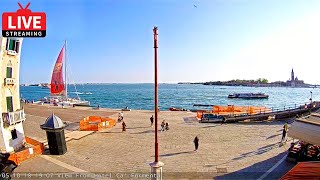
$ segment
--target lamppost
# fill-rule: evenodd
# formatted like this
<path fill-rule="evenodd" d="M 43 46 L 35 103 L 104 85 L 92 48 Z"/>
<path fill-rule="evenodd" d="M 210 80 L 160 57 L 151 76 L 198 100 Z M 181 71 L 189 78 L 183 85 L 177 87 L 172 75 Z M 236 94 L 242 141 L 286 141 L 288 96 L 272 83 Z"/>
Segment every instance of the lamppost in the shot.
<path fill-rule="evenodd" d="M 312 104 L 312 91 L 310 91 L 310 95 L 311 94 L 309 101 L 310 99 L 310 105 L 309 112 L 309 116 L 311 114 L 311 110 L 313 105 Z"/>
<path fill-rule="evenodd" d="M 151 175 L 152 175 L 151 179 L 156 180 L 162 180 L 162 168 L 164 164 L 158 160 L 159 155 L 158 152 L 158 109 L 158 85 L 157 68 L 158 64 L 157 61 L 157 57 L 158 39 L 158 29 L 156 26 L 153 28 L 154 40 L 154 54 L 155 72 L 155 92 L 154 96 L 155 96 L 154 106 L 155 116 L 155 161 L 151 163 L 150 162 L 151 170 Z"/>

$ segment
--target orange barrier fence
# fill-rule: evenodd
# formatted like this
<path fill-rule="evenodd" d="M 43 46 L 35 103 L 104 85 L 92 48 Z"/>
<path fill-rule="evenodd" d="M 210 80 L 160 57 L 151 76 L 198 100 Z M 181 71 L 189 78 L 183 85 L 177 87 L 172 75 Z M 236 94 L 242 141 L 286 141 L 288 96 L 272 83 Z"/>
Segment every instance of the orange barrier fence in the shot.
<path fill-rule="evenodd" d="M 212 111 L 201 110 L 197 111 L 197 118 L 200 119 L 202 118 L 202 114 L 204 113 L 208 114 L 225 115 L 234 115 L 249 114 L 254 115 L 252 114 L 267 113 L 271 112 L 273 111 L 269 108 L 262 106 L 238 106 L 231 105 L 227 106 L 213 106 Z"/>
<path fill-rule="evenodd" d="M 97 131 L 101 130 L 105 128 L 110 128 L 116 125 L 116 120 L 115 120 L 111 118 L 104 118 L 97 116 L 88 116 L 80 121 L 80 130 L 85 131 Z"/>
<path fill-rule="evenodd" d="M 8 159 L 9 160 L 13 161 L 17 164 L 15 165 L 20 165 L 21 163 L 21 162 L 36 156 L 40 154 L 43 154 L 44 150 L 44 146 L 43 143 L 37 141 L 31 138 L 27 137 L 25 137 L 26 143 L 32 146 L 33 147 L 23 149 L 23 150 L 10 154 L 10 155 Z"/>
<path fill-rule="evenodd" d="M 202 117 L 203 112 L 201 112 L 197 111 L 197 118 L 199 119 L 203 118 Z"/>
<path fill-rule="evenodd" d="M 202 114 L 205 113 L 212 113 L 210 111 L 206 110 L 198 110 L 197 113 L 197 118 L 200 119 L 202 118 Z"/>
<path fill-rule="evenodd" d="M 242 113 L 253 114 L 264 113 L 271 112 L 271 109 L 261 106 L 238 106 L 231 105 L 227 106 L 213 106 L 212 113 L 217 114 L 222 114 L 220 115 L 227 114 L 231 114 L 229 113 L 236 114 L 244 114 Z"/>

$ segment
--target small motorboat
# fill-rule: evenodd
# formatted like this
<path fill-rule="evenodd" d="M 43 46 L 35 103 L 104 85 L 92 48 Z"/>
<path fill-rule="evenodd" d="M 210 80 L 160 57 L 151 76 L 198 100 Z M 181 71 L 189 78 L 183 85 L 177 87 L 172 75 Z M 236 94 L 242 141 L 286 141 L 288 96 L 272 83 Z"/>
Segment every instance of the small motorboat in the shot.
<path fill-rule="evenodd" d="M 187 109 L 181 108 L 170 107 L 169 110 L 172 111 L 189 111 Z"/>
<path fill-rule="evenodd" d="M 124 108 L 120 110 L 123 111 L 130 111 L 132 110 L 127 107 Z"/>
<path fill-rule="evenodd" d="M 270 96 L 263 93 L 235 93 L 233 94 L 228 95 L 228 98 L 235 98 L 250 99 L 266 99 Z"/>

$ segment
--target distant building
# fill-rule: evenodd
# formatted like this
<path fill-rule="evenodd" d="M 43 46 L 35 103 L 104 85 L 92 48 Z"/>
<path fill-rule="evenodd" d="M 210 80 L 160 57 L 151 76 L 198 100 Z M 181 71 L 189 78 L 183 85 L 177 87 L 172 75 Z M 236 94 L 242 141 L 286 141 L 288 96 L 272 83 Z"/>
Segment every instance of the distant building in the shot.
<path fill-rule="evenodd" d="M 25 115 L 24 111 L 21 107 L 20 101 L 19 84 L 19 76 L 20 56 L 21 52 L 22 38 L 8 38 L 0 37 L 0 87 L 1 85 L 0 94 L 0 151 L 3 152 L 9 153 L 17 151 L 24 147 L 25 138 L 24 134 L 23 123 L 22 123 L 25 119 Z"/>
<path fill-rule="evenodd" d="M 291 77 L 287 82 L 287 86 L 296 87 L 306 86 L 305 85 L 305 84 L 303 80 L 299 80 L 297 76 L 296 78 L 294 75 L 294 71 L 292 67 L 291 76 Z"/>

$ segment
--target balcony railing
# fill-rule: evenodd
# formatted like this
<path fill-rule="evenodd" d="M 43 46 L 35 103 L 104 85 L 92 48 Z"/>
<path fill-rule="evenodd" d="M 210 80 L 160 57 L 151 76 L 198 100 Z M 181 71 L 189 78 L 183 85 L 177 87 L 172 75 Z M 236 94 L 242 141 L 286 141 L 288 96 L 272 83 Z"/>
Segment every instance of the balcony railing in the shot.
<path fill-rule="evenodd" d="M 23 108 L 22 110 L 18 110 L 14 112 L 8 112 L 2 113 L 2 116 L 4 124 L 8 126 L 12 125 L 25 121 L 25 114 Z"/>
<path fill-rule="evenodd" d="M 7 54 L 9 55 L 13 55 L 13 56 L 17 55 L 17 52 L 14 50 L 7 50 Z"/>
<path fill-rule="evenodd" d="M 8 85 L 14 85 L 15 83 L 15 79 L 13 78 L 5 78 L 5 84 Z"/>

